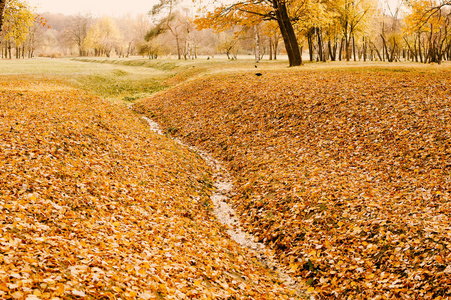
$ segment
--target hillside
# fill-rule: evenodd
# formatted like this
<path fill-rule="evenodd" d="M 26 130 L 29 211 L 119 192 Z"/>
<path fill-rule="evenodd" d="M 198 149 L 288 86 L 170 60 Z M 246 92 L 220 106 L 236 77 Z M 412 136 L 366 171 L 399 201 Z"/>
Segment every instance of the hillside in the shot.
<path fill-rule="evenodd" d="M 445 68 L 435 69 L 354 68 L 356 69 L 267 71 L 260 78 L 249 72 L 207 76 L 160 93 L 135 105 L 135 110 L 146 114 L 161 123 L 167 131 L 223 160 L 235 179 L 238 191 L 233 201 L 245 227 L 276 250 L 281 260 L 296 274 L 305 278 L 320 298 L 385 299 L 443 299 L 451 297 L 451 213 L 450 209 L 451 177 L 451 72 Z"/>
<path fill-rule="evenodd" d="M 277 277 L 259 263 L 254 255 L 231 241 L 211 212 L 211 171 L 197 154 L 165 137 L 158 136 L 150 130 L 148 124 L 124 105 L 116 104 L 41 76 L 27 77 L 19 76 L 0 76 L 0 299 L 280 299 L 292 299 L 293 292 L 279 281 Z"/>

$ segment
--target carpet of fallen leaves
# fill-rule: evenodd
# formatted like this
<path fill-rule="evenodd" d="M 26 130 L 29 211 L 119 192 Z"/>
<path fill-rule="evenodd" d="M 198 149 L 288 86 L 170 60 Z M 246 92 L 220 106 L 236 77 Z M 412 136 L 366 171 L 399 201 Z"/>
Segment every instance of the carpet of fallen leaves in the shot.
<path fill-rule="evenodd" d="M 249 253 L 230 240 L 210 211 L 211 172 L 198 155 L 177 144 L 168 138 L 159 136 L 150 131 L 146 122 L 123 105 L 113 104 L 78 90 L 62 86 L 56 83 L 24 80 L 13 77 L 0 77 L 0 299 L 7 299 L 227 299 L 288 299 L 292 292 L 285 287 Z"/>
<path fill-rule="evenodd" d="M 451 73 L 446 71 L 428 72 L 388 72 L 383 70 L 325 71 L 301 71 L 265 73 L 260 78 L 252 74 L 217 75 L 185 84 L 141 102 L 136 108 L 160 121 L 168 130 L 224 160 L 234 176 L 239 190 L 233 201 L 245 226 L 263 241 L 274 247 L 293 274 L 303 276 L 319 298 L 358 299 L 439 299 L 451 297 Z"/>

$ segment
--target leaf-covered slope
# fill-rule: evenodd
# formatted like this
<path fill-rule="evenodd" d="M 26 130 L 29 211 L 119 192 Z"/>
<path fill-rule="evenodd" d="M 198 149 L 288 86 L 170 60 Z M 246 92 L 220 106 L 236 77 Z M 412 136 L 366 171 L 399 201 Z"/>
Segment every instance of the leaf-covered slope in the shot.
<path fill-rule="evenodd" d="M 167 138 L 158 136 L 150 131 L 146 122 L 123 106 L 115 105 L 80 91 L 50 83 L 25 81 L 12 77 L 1 77 L 0 85 L 0 299 L 7 299 L 144 299 L 219 299 L 231 296 L 237 299 L 284 299 L 289 291 L 278 283 L 276 278 L 260 265 L 253 256 L 240 248 L 228 239 L 209 211 L 211 180 L 210 171 L 198 156 Z"/>
<path fill-rule="evenodd" d="M 170 130 L 226 161 L 237 181 L 239 192 L 235 198 L 235 204 L 242 216 L 243 223 L 262 240 L 276 248 L 280 256 L 297 274 L 302 275 L 321 297 L 343 298 L 347 295 L 363 299 L 376 296 L 389 299 L 401 297 L 429 298 L 451 296 L 451 213 L 450 208 L 451 178 L 451 77 L 450 72 L 369 72 L 362 71 L 297 71 L 273 73 L 258 77 L 252 74 L 209 77 L 159 94 L 140 103 L 136 109 L 154 116 Z"/>

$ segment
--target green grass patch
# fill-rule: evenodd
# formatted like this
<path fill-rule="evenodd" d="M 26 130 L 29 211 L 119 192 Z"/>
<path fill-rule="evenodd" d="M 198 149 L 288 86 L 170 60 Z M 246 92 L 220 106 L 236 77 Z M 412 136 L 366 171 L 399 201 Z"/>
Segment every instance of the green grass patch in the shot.
<path fill-rule="evenodd" d="M 37 79 L 42 80 L 46 79 L 54 81 L 55 80 L 74 87 L 89 91 L 95 94 L 111 100 L 128 102 L 148 96 L 167 87 L 168 86 L 163 82 L 174 74 L 147 67 L 131 66 L 116 64 L 103 64 L 94 59 L 92 62 L 67 59 L 47 59 L 40 58 L 29 60 L 4 60 L 0 65 L 0 73 L 4 75 L 20 75 L 31 80 Z"/>
<path fill-rule="evenodd" d="M 302 67 L 288 68 L 287 60 L 271 61 L 264 60 L 256 64 L 253 59 L 247 58 L 232 61 L 221 58 L 212 58 L 207 60 L 205 56 L 195 60 L 160 59 L 154 60 L 139 58 L 91 58 L 64 58 L 58 59 L 40 58 L 24 60 L 3 60 L 0 64 L 0 75 L 20 75 L 31 80 L 55 80 L 82 89 L 111 100 L 118 101 L 130 102 L 147 97 L 154 93 L 203 76 L 215 74 L 236 74 L 238 80 L 243 80 L 239 76 L 261 72 L 264 77 L 276 71 L 290 73 L 296 70 L 338 70 L 346 72 L 385 72 L 389 73 L 410 72 L 422 73 L 433 72 L 440 72 L 449 68 L 449 63 L 434 65 L 407 62 L 395 63 L 371 62 L 341 62 L 315 63 L 306 62 Z"/>
<path fill-rule="evenodd" d="M 153 93 L 164 89 L 166 86 L 162 83 L 164 78 L 156 78 L 152 76 L 142 76 L 131 73 L 127 73 L 120 70 L 115 70 L 115 71 L 103 74 L 99 74 L 87 76 L 85 81 L 77 83 L 84 89 L 89 90 L 105 98 L 114 98 L 125 101 L 133 101 L 140 98 L 145 97 Z"/>

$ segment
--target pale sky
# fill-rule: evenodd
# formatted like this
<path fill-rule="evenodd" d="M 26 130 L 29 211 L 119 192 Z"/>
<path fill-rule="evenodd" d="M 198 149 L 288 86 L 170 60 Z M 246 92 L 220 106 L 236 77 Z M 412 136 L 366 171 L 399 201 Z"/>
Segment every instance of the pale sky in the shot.
<path fill-rule="evenodd" d="M 108 15 L 117 16 L 121 16 L 129 13 L 133 15 L 141 13 L 146 13 L 151 9 L 154 4 L 158 3 L 158 0 L 127 0 L 123 1 L 115 0 L 78 0 L 74 1 L 54 0 L 28 0 L 27 2 L 31 5 L 37 7 L 37 12 L 44 13 L 42 12 L 61 13 L 68 15 L 80 13 L 84 14 L 89 12 L 96 16 Z"/>
<path fill-rule="evenodd" d="M 74 15 L 78 13 L 86 14 L 87 13 L 91 13 L 95 16 L 100 16 L 107 15 L 119 17 L 128 14 L 137 15 L 135 14 L 146 13 L 151 9 L 153 5 L 159 2 L 159 0 L 127 0 L 123 1 L 115 0 L 77 0 L 73 1 L 55 0 L 28 0 L 27 2 L 33 6 L 37 7 L 37 12 L 44 13 L 42 12 L 61 13 L 68 15 Z M 380 3 L 389 3 L 391 4 L 398 3 L 402 0 L 379 0 Z"/>

